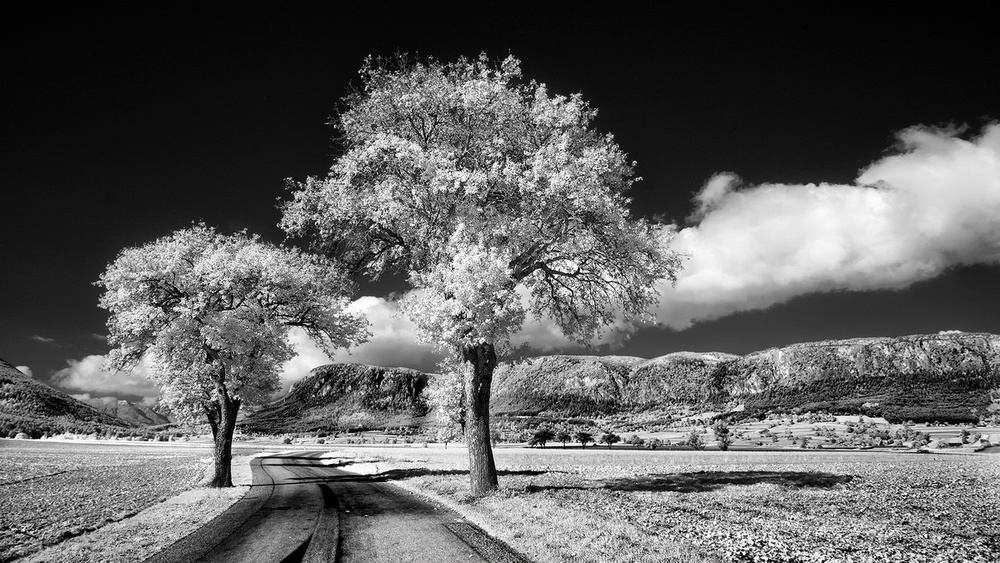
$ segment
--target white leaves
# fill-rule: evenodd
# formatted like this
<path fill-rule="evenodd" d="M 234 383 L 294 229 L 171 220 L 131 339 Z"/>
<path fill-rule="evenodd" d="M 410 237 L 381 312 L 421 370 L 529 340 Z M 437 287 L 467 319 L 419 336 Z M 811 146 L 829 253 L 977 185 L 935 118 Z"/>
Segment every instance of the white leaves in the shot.
<path fill-rule="evenodd" d="M 544 84 L 519 84 L 519 62 L 510 56 L 496 69 L 483 57 L 476 61 L 409 63 L 404 58 L 396 68 L 369 62 L 363 72 L 365 91 L 349 99 L 338 123 L 347 148 L 325 180 L 309 179 L 292 187 L 295 199 L 285 206 L 282 227 L 290 233 L 311 236 L 317 248 L 337 254 L 342 260 L 373 276 L 390 269 L 405 271 L 416 290 L 404 305 L 426 339 L 448 347 L 484 341 L 503 343 L 524 321 L 526 311 L 514 289 L 527 287 L 533 311 L 554 317 L 567 335 L 585 339 L 614 321 L 612 310 L 618 306 L 634 317 L 651 304 L 656 280 L 672 276 L 680 263 L 645 222 L 630 221 L 624 194 L 633 182 L 632 165 L 610 135 L 599 135 L 588 128 L 596 113 L 580 96 L 550 96 Z"/>
<path fill-rule="evenodd" d="M 487 247 L 481 243 L 468 240 L 463 229 L 459 229 L 442 252 L 449 257 L 435 264 L 427 271 L 411 273 L 410 283 L 421 291 L 412 292 L 401 302 L 404 312 L 413 319 L 425 341 L 438 343 L 448 347 L 485 342 L 503 341 L 524 323 L 525 312 L 515 292 L 508 265 L 510 261 L 509 251 Z"/>
<path fill-rule="evenodd" d="M 99 304 L 109 310 L 109 340 L 115 347 L 108 359 L 116 369 L 128 369 L 145 354 L 154 358 L 152 374 L 178 408 L 182 403 L 203 400 L 225 384 L 230 395 L 251 403 L 263 400 L 277 388 L 277 367 L 294 355 L 285 338 L 290 326 L 300 326 L 326 350 L 358 344 L 365 337 L 364 320 L 344 312 L 349 283 L 344 275 L 329 262 L 292 249 L 265 244 L 244 232 L 226 237 L 201 224 L 178 232 L 141 247 L 125 249 L 96 283 L 105 288 Z"/>

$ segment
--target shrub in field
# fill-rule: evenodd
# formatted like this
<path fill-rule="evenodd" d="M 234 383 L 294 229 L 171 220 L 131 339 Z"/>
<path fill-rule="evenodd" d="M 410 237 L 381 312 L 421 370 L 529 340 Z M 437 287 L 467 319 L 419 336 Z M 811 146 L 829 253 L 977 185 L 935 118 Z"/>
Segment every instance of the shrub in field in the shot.
<path fill-rule="evenodd" d="M 704 442 L 702 437 L 700 433 L 696 429 L 692 429 L 684 443 L 684 444 L 693 448 L 697 450 L 704 450 Z"/>
<path fill-rule="evenodd" d="M 718 444 L 719 449 L 724 451 L 728 450 L 733 440 L 728 426 L 724 420 L 720 419 L 715 422 L 712 428 Z"/>
<path fill-rule="evenodd" d="M 556 434 L 555 439 L 563 444 L 563 448 L 565 448 L 566 444 L 572 440 L 572 436 L 570 432 L 565 429 L 560 429 Z"/>
<path fill-rule="evenodd" d="M 580 430 L 576 432 L 575 436 L 575 440 L 581 443 L 582 447 L 586 447 L 587 443 L 593 442 L 593 435 L 589 432 Z"/>
<path fill-rule="evenodd" d="M 541 447 L 545 447 L 546 443 L 554 439 L 556 434 L 547 426 L 539 426 L 534 432 L 528 442 L 530 446 L 540 445 Z"/>
<path fill-rule="evenodd" d="M 613 444 L 617 443 L 621 441 L 621 437 L 616 434 L 609 432 L 603 434 L 600 438 L 600 442 L 607 444 L 610 449 Z"/>
<path fill-rule="evenodd" d="M 633 434 L 626 442 L 630 445 L 637 447 L 641 447 L 645 444 L 645 440 L 637 435 Z"/>

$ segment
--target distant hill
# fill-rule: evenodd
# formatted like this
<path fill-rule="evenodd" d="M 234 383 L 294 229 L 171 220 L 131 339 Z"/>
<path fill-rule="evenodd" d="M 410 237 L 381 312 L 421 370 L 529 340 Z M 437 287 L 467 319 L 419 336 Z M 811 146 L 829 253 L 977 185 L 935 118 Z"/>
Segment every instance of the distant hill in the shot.
<path fill-rule="evenodd" d="M 528 359 L 516 364 L 503 364 L 495 371 L 490 411 L 495 415 L 532 415 L 541 412 L 563 413 L 569 416 L 585 416 L 618 411 L 625 405 L 625 397 L 629 395 L 630 375 L 637 367 L 646 361 L 642 358 L 625 356 L 582 356 L 552 355 Z"/>
<path fill-rule="evenodd" d="M 559 417 L 596 416 L 670 409 L 680 407 L 722 411 L 742 409 L 747 416 L 795 409 L 886 417 L 892 420 L 917 420 L 949 422 L 974 422 L 982 412 L 1000 407 L 1000 336 L 983 333 L 946 333 L 892 338 L 864 338 L 795 344 L 740 356 L 717 353 L 675 353 L 648 360 L 633 358 L 612 360 L 591 356 L 549 356 L 498 367 L 494 380 L 493 415 L 545 415 Z"/>
<path fill-rule="evenodd" d="M 13 365 L 0 358 L 0 434 L 6 437 L 11 433 L 23 432 L 36 437 L 46 433 L 52 434 L 65 432 L 82 433 L 105 432 L 130 426 L 127 422 L 84 403 L 64 393 L 24 375 Z"/>
<path fill-rule="evenodd" d="M 347 430 L 407 426 L 415 426 L 424 423 L 429 410 L 423 394 L 429 375 L 415 370 L 403 368 L 387 368 L 358 364 L 333 364 L 314 368 L 308 377 L 294 385 L 286 396 L 247 415 L 238 425 L 243 431 L 267 433 L 300 432 L 319 430 Z"/>
<path fill-rule="evenodd" d="M 863 338 L 794 344 L 739 356 L 722 353 L 679 352 L 651 359 L 623 356 L 549 355 L 499 366 L 494 376 L 491 413 L 495 420 L 516 417 L 568 418 L 633 417 L 651 420 L 686 411 L 730 412 L 737 416 L 758 416 L 773 412 L 812 411 L 884 417 L 892 421 L 976 422 L 983 413 L 1000 411 L 1000 336 L 986 333 L 945 333 L 891 338 Z M 336 363 L 314 369 L 311 375 L 294 387 L 287 396 L 252 413 L 241 423 L 244 430 L 268 433 L 406 426 L 432 422 L 422 393 L 429 375 L 412 370 Z"/>
<path fill-rule="evenodd" d="M 143 426 L 154 426 L 172 423 L 169 418 L 152 407 L 114 398 L 110 397 L 90 399 L 83 401 L 103 412 L 113 415 L 120 419 L 133 424 Z"/>
<path fill-rule="evenodd" d="M 1000 405 L 1000 334 L 950 332 L 892 338 L 865 338 L 797 344 L 755 352 L 723 365 L 712 375 L 730 402 L 742 402 L 748 412 L 764 412 L 776 409 L 826 410 L 854 414 L 863 413 L 895 420 L 919 420 L 949 422 L 972 422 L 978 419 L 978 414 Z"/>

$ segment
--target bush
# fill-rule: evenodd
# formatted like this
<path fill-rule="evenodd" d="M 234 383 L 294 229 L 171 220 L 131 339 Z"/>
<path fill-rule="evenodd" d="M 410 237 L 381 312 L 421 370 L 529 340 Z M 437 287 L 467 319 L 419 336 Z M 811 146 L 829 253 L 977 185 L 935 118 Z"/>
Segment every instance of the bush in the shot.
<path fill-rule="evenodd" d="M 546 426 L 539 426 L 534 432 L 528 442 L 530 446 L 540 445 L 541 447 L 545 447 L 546 443 L 554 439 L 555 435 L 553 431 Z"/>
<path fill-rule="evenodd" d="M 684 443 L 684 444 L 693 448 L 697 450 L 703 450 L 705 446 L 701 435 L 696 429 L 692 429 Z"/>
<path fill-rule="evenodd" d="M 563 448 L 565 448 L 566 444 L 572 440 L 572 436 L 569 431 L 564 429 L 560 429 L 556 434 L 555 439 L 563 444 Z"/>
<path fill-rule="evenodd" d="M 613 446 L 612 445 L 621 441 L 621 437 L 619 435 L 609 432 L 605 432 L 600 438 L 600 442 L 608 445 L 609 449 Z"/>
<path fill-rule="evenodd" d="M 630 445 L 637 447 L 641 447 L 645 444 L 645 440 L 637 435 L 633 434 L 626 442 Z"/>
<path fill-rule="evenodd" d="M 719 449 L 724 451 L 728 450 L 733 441 L 729 427 L 724 420 L 720 419 L 714 423 L 712 428 L 718 444 Z"/>

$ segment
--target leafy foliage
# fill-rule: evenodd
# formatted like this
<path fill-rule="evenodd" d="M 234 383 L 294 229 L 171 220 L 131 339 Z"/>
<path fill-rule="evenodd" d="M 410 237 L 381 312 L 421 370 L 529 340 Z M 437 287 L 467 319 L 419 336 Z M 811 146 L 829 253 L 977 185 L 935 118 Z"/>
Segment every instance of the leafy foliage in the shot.
<path fill-rule="evenodd" d="M 610 432 L 604 432 L 600 437 L 599 442 L 606 444 L 611 449 L 612 445 L 621 441 L 621 437 L 617 434 Z"/>
<path fill-rule="evenodd" d="M 670 232 L 628 217 L 626 192 L 633 182 L 632 165 L 610 135 L 598 135 L 590 129 L 596 112 L 579 96 L 551 96 L 544 84 L 522 83 L 519 60 L 509 57 L 494 67 L 484 55 L 475 60 L 462 58 L 453 63 L 398 61 L 393 65 L 369 59 L 361 72 L 363 86 L 345 100 L 347 108 L 336 121 L 346 152 L 335 162 L 328 177 L 290 184 L 295 198 L 285 206 L 282 227 L 293 234 L 310 235 L 317 247 L 332 252 L 359 270 L 376 277 L 387 270 L 405 271 L 416 290 L 403 303 L 428 340 L 449 348 L 482 342 L 502 343 L 523 324 L 527 311 L 556 319 L 566 335 L 587 341 L 615 319 L 612 311 L 619 307 L 631 316 L 642 316 L 655 299 L 654 281 L 674 275 L 680 258 L 665 248 Z"/>
<path fill-rule="evenodd" d="M 724 420 L 720 419 L 713 423 L 712 429 L 718 444 L 719 449 L 724 451 L 728 450 L 733 440 L 727 423 Z"/>
<path fill-rule="evenodd" d="M 689 433 L 683 444 L 698 450 L 703 450 L 705 446 L 703 438 L 700 432 L 694 427 Z"/>
<path fill-rule="evenodd" d="M 248 404 L 261 403 L 277 390 L 277 367 L 295 355 L 286 337 L 291 326 L 303 328 L 326 351 L 358 343 L 364 335 L 364 321 L 345 312 L 348 281 L 331 263 L 290 248 L 270 246 L 243 232 L 227 237 L 200 223 L 143 246 L 123 250 L 96 282 L 104 289 L 99 305 L 109 311 L 109 342 L 114 346 L 107 362 L 112 369 L 130 370 L 147 353 L 152 359 L 151 377 L 161 386 L 161 400 L 176 414 L 190 418 L 202 415 L 205 403 L 214 400 L 223 387 L 228 396 Z"/>
<path fill-rule="evenodd" d="M 529 440 L 529 446 L 533 446 L 538 445 L 545 448 L 546 443 L 553 440 L 556 436 L 552 429 L 547 426 L 540 426 L 534 432 Z"/>
<path fill-rule="evenodd" d="M 489 400 L 492 375 L 498 361 L 497 348 L 504 348 L 529 315 L 553 319 L 567 337 L 586 344 L 618 320 L 617 310 L 627 319 L 648 318 L 647 309 L 656 302 L 656 281 L 676 276 L 681 257 L 667 248 L 673 230 L 629 217 L 627 191 L 634 181 L 633 166 L 610 135 L 599 135 L 590 128 L 596 112 L 579 96 L 551 96 L 544 84 L 522 81 L 519 60 L 510 56 L 494 66 L 484 54 L 474 61 L 463 57 L 453 63 L 411 61 L 402 55 L 393 62 L 368 59 L 361 70 L 362 86 L 344 100 L 346 107 L 335 122 L 345 150 L 325 178 L 289 183 L 294 199 L 284 206 L 281 227 L 291 234 L 308 236 L 314 247 L 375 278 L 387 271 L 403 272 L 414 289 L 401 300 L 402 308 L 418 328 L 419 337 L 473 366 L 465 381 L 470 471 L 474 495 L 497 489 L 496 469 L 489 443 Z"/>
<path fill-rule="evenodd" d="M 110 312 L 108 342 L 114 346 L 106 361 L 112 369 L 129 370 L 145 357 L 149 359 L 150 377 L 160 385 L 161 400 L 177 418 L 191 420 L 202 415 L 207 418 L 215 441 L 215 474 L 209 485 L 216 487 L 231 487 L 231 447 L 236 418 L 241 405 L 262 403 L 278 389 L 277 367 L 294 356 L 288 337 L 290 327 L 298 327 L 331 354 L 334 348 L 356 344 L 365 338 L 365 321 L 346 312 L 348 284 L 342 272 L 329 261 L 291 249 L 266 244 L 243 232 L 227 237 L 200 223 L 141 247 L 124 249 L 96 282 L 105 289 L 99 304 Z"/>
<path fill-rule="evenodd" d="M 562 443 L 565 449 L 566 444 L 570 442 L 573 438 L 571 433 L 565 428 L 561 428 L 561 429 L 557 431 L 555 437 L 556 441 Z"/>

